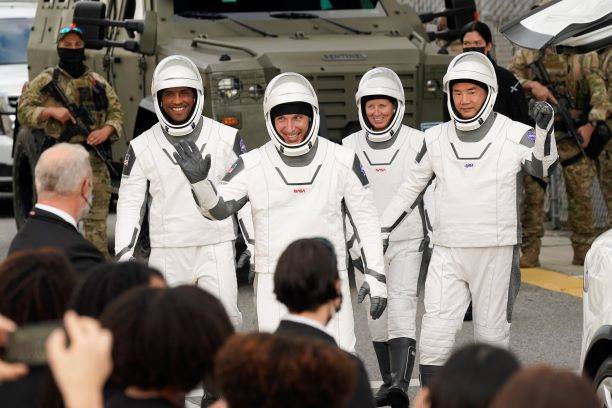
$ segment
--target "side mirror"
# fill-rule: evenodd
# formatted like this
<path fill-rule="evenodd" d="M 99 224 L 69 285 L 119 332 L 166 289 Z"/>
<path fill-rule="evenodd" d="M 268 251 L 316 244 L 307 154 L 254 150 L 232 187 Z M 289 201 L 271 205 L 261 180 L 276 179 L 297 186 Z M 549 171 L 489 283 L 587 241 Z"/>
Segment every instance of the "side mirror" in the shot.
<path fill-rule="evenodd" d="M 85 21 L 76 24 L 83 30 L 84 35 L 85 47 L 91 49 L 102 49 L 107 27 L 85 23 L 90 20 L 101 20 L 105 19 L 106 13 L 106 7 L 105 3 L 97 1 L 80 1 L 75 4 L 73 21 Z"/>

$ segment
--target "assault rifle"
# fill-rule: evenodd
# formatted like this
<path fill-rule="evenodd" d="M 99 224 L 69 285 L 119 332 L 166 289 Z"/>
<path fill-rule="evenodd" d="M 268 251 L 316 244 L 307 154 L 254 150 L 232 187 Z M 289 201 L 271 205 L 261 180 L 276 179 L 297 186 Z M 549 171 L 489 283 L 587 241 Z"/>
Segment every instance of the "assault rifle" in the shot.
<path fill-rule="evenodd" d="M 83 107 L 79 107 L 74 103 L 70 102 L 64 92 L 60 87 L 55 77 L 48 85 L 48 88 L 51 93 L 70 113 L 76 123 L 69 121 L 66 123 L 64 133 L 63 131 L 58 140 L 61 142 L 68 142 L 73 136 L 80 135 L 86 136 L 90 134 L 91 128 L 95 123 L 95 120 L 89 111 Z M 120 176 L 117 171 L 113 166 L 109 158 L 110 154 L 110 144 L 106 141 L 99 146 L 84 144 L 85 149 L 92 149 L 96 154 L 105 164 L 114 177 Z"/>
<path fill-rule="evenodd" d="M 540 57 L 530 64 L 528 66 L 532 71 L 536 80 L 541 84 L 547 87 L 555 98 L 557 100 L 556 109 L 567 132 L 576 143 L 582 156 L 587 157 L 582 145 L 584 141 L 581 135 L 576 130 L 574 120 L 566 107 L 572 107 L 573 105 L 571 97 L 567 92 L 560 93 L 551 81 L 547 71 L 542 62 L 542 53 Z"/>

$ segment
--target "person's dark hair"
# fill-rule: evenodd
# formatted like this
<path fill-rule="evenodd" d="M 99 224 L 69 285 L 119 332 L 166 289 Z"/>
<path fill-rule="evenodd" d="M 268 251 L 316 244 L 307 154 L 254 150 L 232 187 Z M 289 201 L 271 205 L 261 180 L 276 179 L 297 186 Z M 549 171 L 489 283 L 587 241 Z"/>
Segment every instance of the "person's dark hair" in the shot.
<path fill-rule="evenodd" d="M 499 392 L 491 404 L 491 408 L 523 407 L 528 406 L 532 408 L 571 408 L 575 407 L 588 408 L 601 407 L 596 395 L 594 386 L 585 379 L 569 371 L 556 369 L 546 366 L 535 366 L 523 370 L 514 375 Z"/>
<path fill-rule="evenodd" d="M 484 39 L 486 44 L 492 43 L 492 34 L 490 29 L 487 24 L 480 21 L 472 21 L 463 26 L 461 30 L 461 38 L 462 43 L 464 38 L 467 33 L 475 31 Z"/>
<path fill-rule="evenodd" d="M 49 248 L 26 250 L 16 252 L 7 257 L 0 265 L 0 313 L 14 321 L 17 325 L 21 325 L 43 321 L 61 319 L 66 309 L 67 304 L 76 285 L 77 277 L 72 265 L 63 253 L 58 250 Z"/>
<path fill-rule="evenodd" d="M 249 408 L 253 407 L 270 408 L 293 407 L 291 408 L 345 407 L 356 385 L 355 363 L 348 354 L 329 344 L 317 340 L 289 337 L 264 333 L 253 333 L 249 334 L 238 334 L 229 339 L 219 352 L 215 360 L 215 379 L 230 408 Z"/>
<path fill-rule="evenodd" d="M 314 310 L 321 305 L 340 296 L 335 285 L 339 279 L 339 275 L 337 267 L 337 259 L 332 245 L 329 241 L 322 238 L 313 238 L 309 239 L 301 239 L 293 242 L 284 250 L 278 261 L 274 276 L 274 292 L 278 300 L 288 308 L 290 312 L 295 313 Z"/>
<path fill-rule="evenodd" d="M 455 351 L 433 379 L 430 387 L 429 400 L 431 408 L 487 408 L 497 393 L 514 373 L 519 370 L 520 364 L 512 353 L 504 349 L 484 344 L 471 344 Z"/>
<path fill-rule="evenodd" d="M 120 387 L 134 386 L 146 389 L 161 389 L 168 388 L 186 392 L 192 389 L 202 380 L 209 381 L 213 371 L 213 356 L 234 330 L 225 310 L 218 299 L 199 287 L 186 285 L 173 288 L 135 288 L 123 294 L 106 308 L 101 318 L 102 325 L 111 330 L 113 337 L 113 349 L 112 354 L 114 367 L 111 379 L 114 384 Z"/>
<path fill-rule="evenodd" d="M 69 308 L 75 311 L 80 315 L 99 318 L 108 304 L 112 301 L 131 288 L 139 286 L 148 286 L 152 278 L 154 277 L 164 280 L 163 275 L 157 270 L 148 266 L 141 262 L 127 262 L 113 263 L 110 262 L 96 265 L 80 282 L 75 291 L 69 304 Z"/>

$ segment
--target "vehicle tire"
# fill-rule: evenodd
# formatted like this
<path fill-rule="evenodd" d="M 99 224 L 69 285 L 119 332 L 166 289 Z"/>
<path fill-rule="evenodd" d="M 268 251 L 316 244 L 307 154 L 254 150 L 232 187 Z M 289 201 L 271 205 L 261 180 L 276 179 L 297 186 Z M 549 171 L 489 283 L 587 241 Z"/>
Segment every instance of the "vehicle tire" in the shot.
<path fill-rule="evenodd" d="M 594 383 L 597 388 L 597 394 L 604 407 L 612 408 L 612 355 L 609 355 L 600 366 L 595 376 Z"/>
<path fill-rule="evenodd" d="M 13 170 L 13 200 L 14 216 L 17 228 L 20 229 L 24 224 L 32 208 L 36 201 L 36 197 L 34 185 L 34 171 L 33 162 L 27 144 L 27 135 L 23 132 L 19 132 L 14 149 Z"/>

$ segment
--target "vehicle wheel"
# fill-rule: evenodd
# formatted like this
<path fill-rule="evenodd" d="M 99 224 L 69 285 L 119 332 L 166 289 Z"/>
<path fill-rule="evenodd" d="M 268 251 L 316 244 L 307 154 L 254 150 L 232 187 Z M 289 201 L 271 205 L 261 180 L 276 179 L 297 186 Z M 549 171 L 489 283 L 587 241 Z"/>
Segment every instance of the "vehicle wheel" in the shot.
<path fill-rule="evenodd" d="M 595 376 L 594 383 L 597 388 L 597 394 L 604 407 L 612 408 L 612 356 L 608 356 L 600 366 Z"/>
<path fill-rule="evenodd" d="M 18 230 L 23 226 L 36 200 L 34 185 L 34 171 L 29 155 L 28 157 L 25 141 L 25 137 L 18 137 L 14 151 L 13 178 L 13 200 L 14 216 Z"/>

